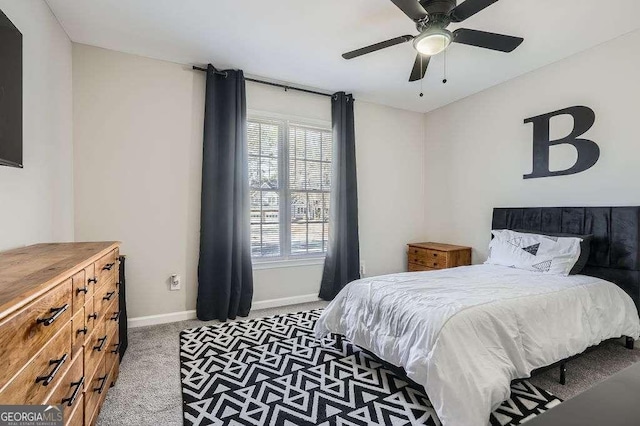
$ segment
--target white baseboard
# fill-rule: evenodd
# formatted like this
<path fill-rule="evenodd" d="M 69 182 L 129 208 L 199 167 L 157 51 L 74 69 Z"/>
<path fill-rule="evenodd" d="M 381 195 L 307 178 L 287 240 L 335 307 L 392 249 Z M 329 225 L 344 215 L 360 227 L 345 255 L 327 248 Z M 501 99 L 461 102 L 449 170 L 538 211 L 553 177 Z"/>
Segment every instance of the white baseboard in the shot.
<path fill-rule="evenodd" d="M 196 319 L 196 310 L 191 310 L 189 311 L 185 311 L 154 315 L 132 318 L 128 318 L 128 328 L 134 328 L 155 325 L 170 323 L 188 320 Z"/>
<path fill-rule="evenodd" d="M 196 310 L 185 311 L 131 318 L 128 319 L 128 328 L 134 328 L 155 325 L 163 324 L 196 319 Z M 320 300 L 315 293 L 307 295 L 295 296 L 290 297 L 253 302 L 251 311 L 255 311 L 286 306 L 319 301 Z"/>
<path fill-rule="evenodd" d="M 275 299 L 259 301 L 252 303 L 252 310 L 260 310 L 273 308 L 286 306 L 319 301 L 322 300 L 315 294 L 307 294 L 309 295 L 304 295 Z"/>

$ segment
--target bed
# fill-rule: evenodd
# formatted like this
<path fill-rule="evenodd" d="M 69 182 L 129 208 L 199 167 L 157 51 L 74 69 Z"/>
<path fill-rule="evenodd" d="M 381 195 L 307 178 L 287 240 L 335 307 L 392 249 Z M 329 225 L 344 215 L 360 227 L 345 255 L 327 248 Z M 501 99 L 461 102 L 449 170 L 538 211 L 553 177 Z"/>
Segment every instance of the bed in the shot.
<path fill-rule="evenodd" d="M 494 210 L 492 229 L 515 229 L 534 232 L 558 232 L 593 235 L 592 250 L 583 274 L 568 277 L 549 275 L 542 277 L 534 272 L 493 265 L 478 265 L 439 271 L 403 273 L 358 280 L 346 286 L 325 310 L 315 326 L 316 337 L 322 337 L 330 333 L 341 335 L 390 364 L 404 368 L 409 378 L 424 386 L 443 426 L 485 426 L 491 412 L 509 397 L 511 381 L 531 376 L 531 372 L 574 356 L 610 338 L 627 337 L 629 342 L 640 337 L 640 321 L 638 317 L 640 300 L 640 207 L 607 207 L 603 208 L 515 208 Z"/>

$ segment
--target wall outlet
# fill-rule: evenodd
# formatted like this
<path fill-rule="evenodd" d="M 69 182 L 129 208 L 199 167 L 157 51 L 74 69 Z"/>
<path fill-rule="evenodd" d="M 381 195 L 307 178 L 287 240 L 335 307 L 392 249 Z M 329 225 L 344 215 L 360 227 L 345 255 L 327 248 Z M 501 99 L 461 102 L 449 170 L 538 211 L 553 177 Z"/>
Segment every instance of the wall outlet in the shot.
<path fill-rule="evenodd" d="M 173 291 L 177 291 L 181 289 L 181 283 L 180 276 L 176 274 L 172 274 L 170 277 L 170 290 Z"/>
<path fill-rule="evenodd" d="M 366 274 L 366 266 L 364 261 L 361 261 L 360 264 L 360 273 L 361 277 L 364 277 Z"/>

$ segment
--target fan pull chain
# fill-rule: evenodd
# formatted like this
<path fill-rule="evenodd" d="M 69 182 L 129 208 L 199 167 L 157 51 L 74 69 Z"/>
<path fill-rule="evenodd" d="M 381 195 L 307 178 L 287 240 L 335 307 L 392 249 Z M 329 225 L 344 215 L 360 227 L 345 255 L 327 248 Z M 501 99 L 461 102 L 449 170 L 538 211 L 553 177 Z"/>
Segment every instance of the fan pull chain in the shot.
<path fill-rule="evenodd" d="M 442 81 L 443 84 L 446 84 L 448 80 L 447 79 L 447 52 L 445 49 L 444 54 L 444 77 Z"/>
<path fill-rule="evenodd" d="M 420 81 L 421 86 L 421 90 L 419 96 L 422 98 L 424 95 L 423 91 L 423 87 L 424 75 L 423 75 Z M 420 60 L 420 68 L 422 71 L 423 63 L 423 55 L 419 54 Z"/>

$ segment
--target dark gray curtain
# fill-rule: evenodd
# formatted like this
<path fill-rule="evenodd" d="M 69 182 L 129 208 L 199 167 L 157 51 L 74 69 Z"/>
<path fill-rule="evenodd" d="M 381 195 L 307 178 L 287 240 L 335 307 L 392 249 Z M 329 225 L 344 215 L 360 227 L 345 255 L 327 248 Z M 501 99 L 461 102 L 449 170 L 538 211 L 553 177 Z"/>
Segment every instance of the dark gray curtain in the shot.
<path fill-rule="evenodd" d="M 249 315 L 253 293 L 253 283 L 250 244 L 250 214 L 249 199 L 245 80 L 242 71 L 227 70 L 222 75 L 210 64 L 207 73 L 204 130 L 201 208 L 200 254 L 198 272 L 197 317 L 201 320 L 225 320 Z"/>
<path fill-rule="evenodd" d="M 360 278 L 359 262 L 358 208 L 355 145 L 354 114 L 354 100 L 352 96 L 340 91 L 332 97 L 332 123 L 333 137 L 332 190 L 331 195 L 328 250 L 325 262 L 319 297 L 325 300 L 332 300 L 342 288 L 352 281 Z"/>

